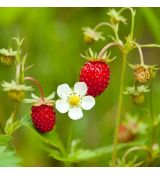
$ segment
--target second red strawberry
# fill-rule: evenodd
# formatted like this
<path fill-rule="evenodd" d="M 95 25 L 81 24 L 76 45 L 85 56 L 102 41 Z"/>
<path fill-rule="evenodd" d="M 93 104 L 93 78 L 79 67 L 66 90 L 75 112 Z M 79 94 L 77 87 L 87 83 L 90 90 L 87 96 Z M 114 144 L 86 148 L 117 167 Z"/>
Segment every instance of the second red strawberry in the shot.
<path fill-rule="evenodd" d="M 84 64 L 85 65 L 81 68 L 80 77 L 80 81 L 86 83 L 88 87 L 88 95 L 90 95 L 94 97 L 98 96 L 106 89 L 109 84 L 110 76 L 110 70 L 109 65 L 102 61 L 89 61 Z"/>

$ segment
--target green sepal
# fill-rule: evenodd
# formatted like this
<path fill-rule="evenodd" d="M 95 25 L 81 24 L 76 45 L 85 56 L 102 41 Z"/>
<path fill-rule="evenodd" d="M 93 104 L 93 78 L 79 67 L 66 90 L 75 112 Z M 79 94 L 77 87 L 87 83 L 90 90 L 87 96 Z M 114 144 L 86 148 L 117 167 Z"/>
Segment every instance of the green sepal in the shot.
<path fill-rule="evenodd" d="M 88 61 L 94 61 L 92 62 L 96 61 L 100 61 L 104 62 L 109 63 L 115 60 L 116 58 L 117 57 L 110 58 L 111 54 L 111 50 L 109 53 L 105 52 L 101 58 L 99 57 L 98 56 L 97 52 L 92 52 L 94 51 L 90 48 L 86 51 L 85 55 L 81 54 L 80 53 L 81 57 L 82 57 L 86 59 Z"/>

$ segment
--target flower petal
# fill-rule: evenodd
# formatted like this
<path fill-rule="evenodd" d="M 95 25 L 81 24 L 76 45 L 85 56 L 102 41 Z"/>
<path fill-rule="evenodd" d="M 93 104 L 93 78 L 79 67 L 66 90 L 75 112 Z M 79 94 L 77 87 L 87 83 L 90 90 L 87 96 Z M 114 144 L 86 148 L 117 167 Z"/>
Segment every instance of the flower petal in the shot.
<path fill-rule="evenodd" d="M 61 113 L 65 113 L 68 112 L 69 108 L 69 105 L 67 101 L 68 100 L 62 99 L 58 100 L 57 100 L 55 104 L 56 109 Z"/>
<path fill-rule="evenodd" d="M 69 117 L 70 118 L 74 120 L 77 120 L 83 117 L 82 109 L 79 107 L 74 107 L 70 108 L 68 113 Z"/>
<path fill-rule="evenodd" d="M 77 82 L 76 84 L 75 82 L 74 89 L 74 93 L 75 93 L 81 96 L 82 98 L 85 94 L 86 95 L 88 87 L 87 87 L 86 83 L 82 82 Z"/>
<path fill-rule="evenodd" d="M 90 110 L 95 104 L 95 99 L 91 96 L 84 96 L 81 101 L 81 107 L 85 110 Z"/>
<path fill-rule="evenodd" d="M 59 85 L 57 89 L 57 94 L 60 98 L 64 99 L 68 99 L 67 98 L 71 93 L 72 95 L 72 91 L 68 84 L 61 84 L 63 85 Z"/>

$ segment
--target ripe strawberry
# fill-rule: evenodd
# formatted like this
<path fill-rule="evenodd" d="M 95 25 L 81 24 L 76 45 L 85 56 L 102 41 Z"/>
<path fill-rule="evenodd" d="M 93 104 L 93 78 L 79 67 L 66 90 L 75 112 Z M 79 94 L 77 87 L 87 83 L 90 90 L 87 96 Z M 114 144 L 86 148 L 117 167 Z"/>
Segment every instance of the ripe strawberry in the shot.
<path fill-rule="evenodd" d="M 94 96 L 95 97 L 100 95 L 107 87 L 109 83 L 110 77 L 110 69 L 109 67 L 105 62 L 100 60 L 95 60 L 97 61 L 89 61 L 85 63 L 85 65 L 81 68 L 80 77 L 80 81 L 86 83 L 88 87 L 88 95 Z"/>
<path fill-rule="evenodd" d="M 45 133 L 50 131 L 54 128 L 56 120 L 55 113 L 55 112 L 52 106 L 46 105 L 47 104 L 42 104 L 38 106 L 32 106 L 32 111 L 31 115 L 32 117 L 32 121 L 38 131 L 42 133 Z"/>
<path fill-rule="evenodd" d="M 134 139 L 135 138 L 135 134 L 132 133 L 131 130 L 130 130 L 123 124 L 121 124 L 119 128 L 118 138 L 119 142 L 128 142 Z"/>

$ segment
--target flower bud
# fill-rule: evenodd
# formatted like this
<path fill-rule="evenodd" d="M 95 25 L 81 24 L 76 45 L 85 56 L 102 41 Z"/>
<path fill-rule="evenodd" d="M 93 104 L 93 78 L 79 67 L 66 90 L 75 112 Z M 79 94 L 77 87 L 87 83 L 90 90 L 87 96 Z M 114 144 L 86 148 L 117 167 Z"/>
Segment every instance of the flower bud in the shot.
<path fill-rule="evenodd" d="M 135 94 L 131 96 L 132 98 L 132 100 L 135 105 L 139 105 L 143 104 L 144 100 L 144 98 L 145 98 L 143 93 L 141 93 L 137 94 L 135 96 Z"/>
<path fill-rule="evenodd" d="M 9 92 L 8 90 L 8 95 L 10 99 L 14 101 L 19 102 L 23 99 L 25 95 L 24 91 L 20 90 L 10 90 Z"/>
<path fill-rule="evenodd" d="M 12 50 L 12 49 L 7 50 L 3 48 L 4 49 L 0 49 L 0 61 L 3 65 L 8 66 L 10 66 L 14 64 L 16 59 L 16 56 L 17 52 Z"/>

